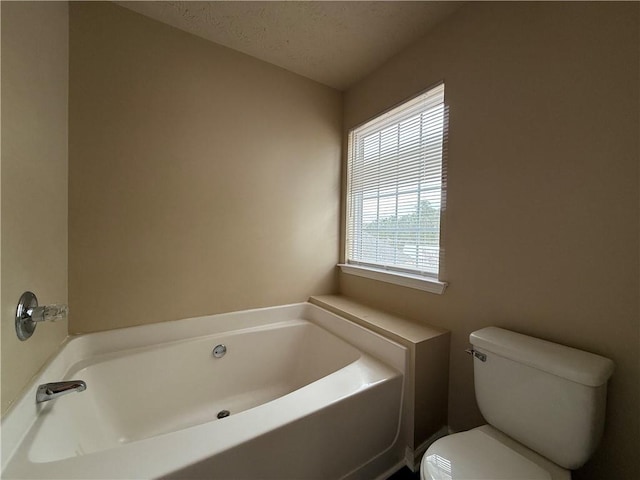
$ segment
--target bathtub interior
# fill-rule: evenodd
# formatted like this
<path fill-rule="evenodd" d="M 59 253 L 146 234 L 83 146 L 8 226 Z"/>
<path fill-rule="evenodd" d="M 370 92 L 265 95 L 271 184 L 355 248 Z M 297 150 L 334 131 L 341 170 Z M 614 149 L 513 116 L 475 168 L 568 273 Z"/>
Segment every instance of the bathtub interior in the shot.
<path fill-rule="evenodd" d="M 89 388 L 84 392 L 67 396 L 62 401 L 45 403 L 36 427 L 29 457 L 35 463 L 48 462 L 91 453 L 216 420 L 219 412 L 226 410 L 233 415 L 281 397 L 332 373 L 357 360 L 361 354 L 354 347 L 315 325 L 305 321 L 287 321 L 275 326 L 250 328 L 227 334 L 209 336 L 120 352 L 72 366 L 64 377 L 84 380 Z M 223 343 L 228 350 L 222 358 L 212 356 L 213 347 Z M 54 435 L 66 429 L 75 431 L 73 436 Z M 58 438 L 53 447 L 50 438 Z"/>

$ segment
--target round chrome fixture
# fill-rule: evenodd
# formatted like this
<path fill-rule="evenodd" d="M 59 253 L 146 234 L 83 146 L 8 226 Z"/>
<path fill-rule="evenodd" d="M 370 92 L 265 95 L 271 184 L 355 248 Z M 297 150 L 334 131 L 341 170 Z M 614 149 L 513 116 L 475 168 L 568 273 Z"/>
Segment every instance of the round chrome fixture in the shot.
<path fill-rule="evenodd" d="M 27 340 L 33 333 L 37 324 L 31 318 L 32 311 L 38 306 L 38 301 L 36 296 L 32 292 L 28 291 L 23 293 L 19 300 L 16 310 L 15 319 L 15 327 L 18 338 L 22 341 Z"/>
<path fill-rule="evenodd" d="M 222 344 L 218 344 L 213 350 L 213 355 L 215 358 L 219 358 L 223 357 L 226 353 L 227 351 L 227 347 Z"/>

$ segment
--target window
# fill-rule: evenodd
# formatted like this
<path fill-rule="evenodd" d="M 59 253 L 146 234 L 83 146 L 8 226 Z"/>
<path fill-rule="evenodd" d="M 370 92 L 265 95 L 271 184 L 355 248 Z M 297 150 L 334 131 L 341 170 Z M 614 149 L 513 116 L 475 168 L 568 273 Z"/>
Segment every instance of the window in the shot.
<path fill-rule="evenodd" d="M 442 294 L 446 285 L 438 279 L 441 259 L 440 238 L 440 220 L 443 203 L 443 157 L 445 128 L 444 83 L 351 131 L 349 136 L 347 182 L 346 264 L 341 265 L 343 271 Z"/>

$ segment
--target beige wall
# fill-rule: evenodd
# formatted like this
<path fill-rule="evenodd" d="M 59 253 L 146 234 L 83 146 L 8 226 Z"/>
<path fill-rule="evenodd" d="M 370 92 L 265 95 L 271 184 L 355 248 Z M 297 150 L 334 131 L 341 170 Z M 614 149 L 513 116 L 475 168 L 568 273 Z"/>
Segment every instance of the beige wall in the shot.
<path fill-rule="evenodd" d="M 341 274 L 341 293 L 395 313 L 452 330 L 449 418 L 451 428 L 465 429 L 482 423 L 473 395 L 472 363 L 464 351 L 470 331 L 489 325 L 497 325 L 602 354 L 613 359 L 618 367 L 611 381 L 605 438 L 599 452 L 574 478 L 639 479 L 639 409 L 638 210 L 639 4 L 583 3 L 476 3 L 466 6 L 430 34 L 400 54 L 345 94 L 345 130 L 443 79 L 450 108 L 448 198 L 444 236 L 445 262 L 443 278 L 451 284 L 442 296 Z"/>
<path fill-rule="evenodd" d="M 444 236 L 446 293 L 440 296 L 343 275 L 339 278 L 342 293 L 390 311 L 452 330 L 449 422 L 457 430 L 481 423 L 473 397 L 471 362 L 463 352 L 469 332 L 486 325 L 498 325 L 603 354 L 615 360 L 618 368 L 611 382 L 606 435 L 600 451 L 575 478 L 637 478 L 639 345 L 638 276 L 638 4 L 506 4 L 467 5 L 440 27 L 345 94 L 344 122 L 347 129 L 444 78 L 450 110 L 448 211 Z M 94 331 L 210 313 L 305 300 L 307 296 L 335 291 L 334 265 L 337 257 L 341 94 L 328 88 L 107 3 L 71 4 L 69 247 L 69 291 L 72 332 Z M 40 326 L 31 340 L 19 343 L 12 329 L 16 298 L 27 288 L 36 292 L 42 303 L 67 301 L 67 8 L 65 3 L 2 3 L 2 412 L 66 335 L 67 323 Z"/>
<path fill-rule="evenodd" d="M 31 289 L 42 303 L 67 303 L 67 168 L 68 28 L 68 7 L 66 2 L 2 2 L 2 53 L 1 121 L 2 125 L 1 204 L 1 309 L 1 388 L 1 413 L 5 412 L 12 401 L 67 335 L 67 321 L 40 325 L 29 340 L 22 342 L 15 335 L 14 318 L 17 301 L 24 291 Z"/>
<path fill-rule="evenodd" d="M 303 301 L 310 295 L 337 290 L 335 267 L 339 241 L 339 183 L 342 103 L 341 93 L 294 74 L 152 20 L 110 3 L 72 3 L 70 7 L 70 129 L 69 260 L 70 332 L 87 332 L 242 309 Z"/>

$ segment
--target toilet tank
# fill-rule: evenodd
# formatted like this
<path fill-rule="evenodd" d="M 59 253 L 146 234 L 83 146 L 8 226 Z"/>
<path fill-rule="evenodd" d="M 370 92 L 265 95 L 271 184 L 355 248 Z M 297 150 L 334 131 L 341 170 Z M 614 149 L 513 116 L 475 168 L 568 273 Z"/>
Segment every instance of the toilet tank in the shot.
<path fill-rule="evenodd" d="M 595 450 L 603 432 L 607 381 L 613 372 L 614 364 L 607 358 L 572 348 L 495 327 L 487 327 L 470 334 L 470 342 L 478 354 L 474 354 L 474 373 L 476 397 L 480 409 L 487 422 L 509 436 L 564 468 L 575 469 L 583 465 Z M 482 354 L 486 355 L 485 361 L 481 360 Z"/>

